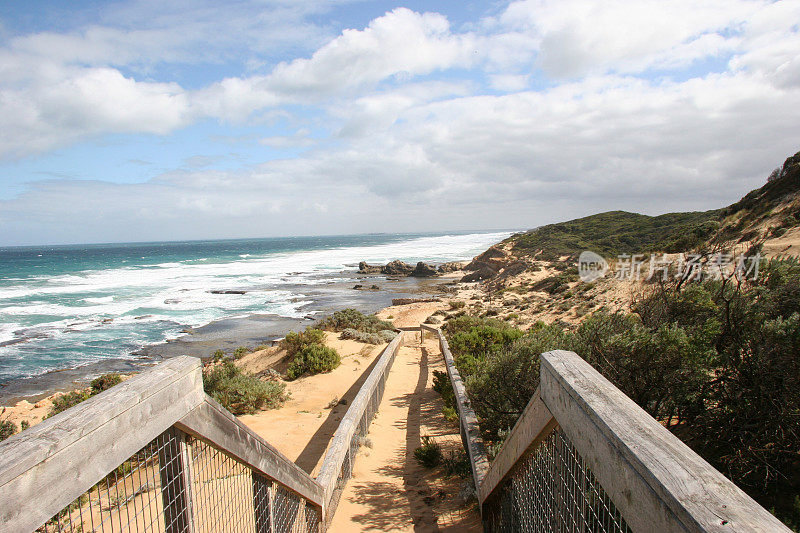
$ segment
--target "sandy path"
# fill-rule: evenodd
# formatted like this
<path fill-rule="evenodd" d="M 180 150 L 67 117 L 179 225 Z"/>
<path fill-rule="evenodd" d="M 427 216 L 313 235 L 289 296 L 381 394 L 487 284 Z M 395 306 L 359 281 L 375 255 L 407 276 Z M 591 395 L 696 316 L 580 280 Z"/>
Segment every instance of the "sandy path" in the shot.
<path fill-rule="evenodd" d="M 422 347 L 417 342 L 411 341 L 399 351 L 387 381 L 386 390 L 377 415 L 370 426 L 368 444 L 361 448 L 355 462 L 353 478 L 348 481 L 330 527 L 331 532 L 370 531 L 481 531 L 480 520 L 474 508 L 465 507 L 458 494 L 465 480 L 457 478 L 444 478 L 441 469 L 428 470 L 417 464 L 412 452 L 420 445 L 422 435 L 432 435 L 446 452 L 460 446 L 457 428 L 447 423 L 441 413 L 441 398 L 432 389 L 432 370 L 444 368 L 437 342 L 430 340 Z"/>
<path fill-rule="evenodd" d="M 304 470 L 312 475 L 316 474 L 330 439 L 336 430 L 341 419 L 363 383 L 377 358 L 386 345 L 370 345 L 348 340 L 340 340 L 337 333 L 326 332 L 326 345 L 335 348 L 341 356 L 341 365 L 331 372 L 301 378 L 286 384 L 290 398 L 284 405 L 277 409 L 263 411 L 253 415 L 241 415 L 239 419 Z M 258 371 L 259 366 L 256 362 L 246 361 L 249 371 Z M 271 362 L 274 356 L 266 354 L 265 363 Z M 337 397 L 341 403 L 328 407 Z"/>

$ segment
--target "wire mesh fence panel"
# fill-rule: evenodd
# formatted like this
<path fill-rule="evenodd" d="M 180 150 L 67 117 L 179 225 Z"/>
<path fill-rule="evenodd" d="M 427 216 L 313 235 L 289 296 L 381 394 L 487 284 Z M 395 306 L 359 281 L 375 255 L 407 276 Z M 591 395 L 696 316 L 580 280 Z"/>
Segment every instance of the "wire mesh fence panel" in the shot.
<path fill-rule="evenodd" d="M 156 438 L 37 530 L 44 532 L 162 532 L 166 533 L 247 532 L 265 533 L 273 531 L 297 533 L 319 531 L 321 511 L 298 495 L 204 441 L 182 432 L 173 427 Z"/>
<path fill-rule="evenodd" d="M 496 494 L 484 504 L 484 520 L 485 530 L 493 532 L 505 532 L 520 531 L 533 532 L 630 533 L 631 529 L 585 463 L 583 459 L 560 428 L 556 428 L 540 444 L 535 451 L 522 459 L 504 485 L 498 488 Z"/>

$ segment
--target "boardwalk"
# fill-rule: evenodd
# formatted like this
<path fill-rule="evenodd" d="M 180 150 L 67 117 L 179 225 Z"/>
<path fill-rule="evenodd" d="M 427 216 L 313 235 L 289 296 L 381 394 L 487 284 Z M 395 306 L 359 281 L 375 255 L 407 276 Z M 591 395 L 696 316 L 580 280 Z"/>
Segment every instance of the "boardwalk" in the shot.
<path fill-rule="evenodd" d="M 432 388 L 432 370 L 443 370 L 444 366 L 437 342 L 430 340 L 420 347 L 418 332 L 416 340 L 401 348 L 394 363 L 378 413 L 371 426 L 367 444 L 362 447 L 356 459 L 353 478 L 348 482 L 330 528 L 331 532 L 370 531 L 480 531 L 480 519 L 475 509 L 464 505 L 460 495 L 465 480 L 458 478 L 444 478 L 440 470 L 427 470 L 417 464 L 412 452 L 420 445 L 422 435 L 431 435 L 447 453 L 460 448 L 458 433 L 454 425 L 447 423 L 442 415 L 440 397 Z"/>

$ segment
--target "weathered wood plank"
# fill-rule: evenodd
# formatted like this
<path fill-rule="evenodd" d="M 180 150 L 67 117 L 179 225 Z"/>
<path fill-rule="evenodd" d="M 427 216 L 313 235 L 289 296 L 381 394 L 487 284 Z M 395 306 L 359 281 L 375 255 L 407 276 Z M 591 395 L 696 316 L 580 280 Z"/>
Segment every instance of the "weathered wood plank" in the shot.
<path fill-rule="evenodd" d="M 146 371 L 106 391 L 15 436 L 0 444 L 0 522 L 11 531 L 29 531 L 38 527 L 66 506 L 203 401 L 201 365 L 197 358 L 177 357 Z"/>
<path fill-rule="evenodd" d="M 552 351 L 542 355 L 540 392 L 544 402 L 612 500 L 635 531 L 747 532 L 790 531 L 783 524 L 666 429 L 575 353 L 563 351 Z"/>
<path fill-rule="evenodd" d="M 185 432 L 207 441 L 225 453 L 272 479 L 321 508 L 323 504 L 323 491 L 319 483 L 224 408 L 210 397 L 206 396 L 203 402 L 179 420 L 175 422 L 175 426 Z"/>
<path fill-rule="evenodd" d="M 543 402 L 537 390 L 513 428 L 494 460 L 491 464 L 482 483 L 478 489 L 478 500 L 481 505 L 489 498 L 497 487 L 513 474 L 515 467 L 527 454 L 532 452 L 539 444 L 557 425 L 556 420 Z"/>

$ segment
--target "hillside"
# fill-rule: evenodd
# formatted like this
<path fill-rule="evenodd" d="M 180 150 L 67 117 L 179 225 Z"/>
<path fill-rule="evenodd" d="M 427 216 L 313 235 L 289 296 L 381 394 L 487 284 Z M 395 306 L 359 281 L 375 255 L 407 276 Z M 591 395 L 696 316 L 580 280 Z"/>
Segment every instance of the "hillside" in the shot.
<path fill-rule="evenodd" d="M 564 222 L 546 225 L 530 231 L 512 236 L 503 243 L 505 248 L 519 258 L 533 258 L 544 260 L 554 260 L 564 256 L 575 256 L 584 250 L 592 250 L 610 258 L 623 254 L 659 252 L 674 253 L 710 247 L 728 248 L 738 243 L 749 241 L 759 243 L 771 238 L 779 237 L 791 228 L 800 225 L 800 151 L 772 173 L 764 186 L 749 193 L 737 202 L 725 208 L 701 212 L 681 212 L 652 216 L 622 211 L 611 211 Z"/>

